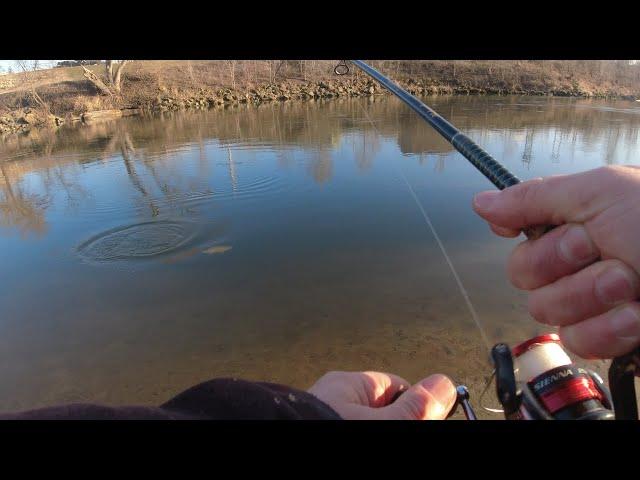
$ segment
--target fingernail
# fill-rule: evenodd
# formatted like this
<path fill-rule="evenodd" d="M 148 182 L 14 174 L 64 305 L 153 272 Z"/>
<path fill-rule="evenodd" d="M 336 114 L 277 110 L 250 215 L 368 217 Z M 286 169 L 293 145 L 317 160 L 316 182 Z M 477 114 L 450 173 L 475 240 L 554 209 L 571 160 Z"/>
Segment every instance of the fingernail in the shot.
<path fill-rule="evenodd" d="M 482 210 L 489 210 L 500 192 L 496 191 L 484 191 L 486 192 L 481 192 L 475 195 L 473 202 L 477 209 Z"/>
<path fill-rule="evenodd" d="M 597 277 L 595 284 L 596 293 L 603 304 L 614 304 L 632 299 L 634 291 L 632 281 L 627 272 L 623 269 L 617 267 L 613 267 L 606 270 Z"/>
<path fill-rule="evenodd" d="M 612 329 L 616 337 L 629 339 L 630 338 L 636 339 L 640 338 L 640 316 L 636 308 L 630 307 L 625 307 L 615 312 L 611 319 L 610 324 Z"/>
<path fill-rule="evenodd" d="M 450 409 L 453 405 L 456 399 L 456 391 L 455 386 L 451 380 L 444 375 L 438 374 L 430 376 L 422 382 L 422 386 L 427 390 L 428 390 L 435 400 L 442 405 L 443 409 Z"/>
<path fill-rule="evenodd" d="M 568 264 L 582 264 L 593 259 L 596 254 L 596 250 L 585 229 L 582 226 L 576 225 L 569 228 L 560 239 L 559 244 L 560 255 Z"/>

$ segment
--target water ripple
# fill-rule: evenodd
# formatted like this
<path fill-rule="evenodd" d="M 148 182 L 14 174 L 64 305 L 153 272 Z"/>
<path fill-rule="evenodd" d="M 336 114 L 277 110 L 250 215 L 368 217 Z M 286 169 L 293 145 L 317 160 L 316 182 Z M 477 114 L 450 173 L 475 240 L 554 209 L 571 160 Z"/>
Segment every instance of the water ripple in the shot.
<path fill-rule="evenodd" d="M 93 263 L 100 263 L 127 260 L 145 259 L 171 253 L 184 246 L 195 237 L 195 231 L 192 225 L 187 222 L 170 221 L 169 220 L 147 222 L 123 226 L 108 230 L 92 237 L 81 244 L 77 248 L 77 252 L 83 260 Z"/>

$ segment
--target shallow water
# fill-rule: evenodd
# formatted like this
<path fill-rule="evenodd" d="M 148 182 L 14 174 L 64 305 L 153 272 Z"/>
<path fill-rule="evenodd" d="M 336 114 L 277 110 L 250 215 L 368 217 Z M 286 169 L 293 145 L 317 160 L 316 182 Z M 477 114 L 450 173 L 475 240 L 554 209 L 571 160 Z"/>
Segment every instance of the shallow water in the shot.
<path fill-rule="evenodd" d="M 473 193 L 492 186 L 415 114 L 393 97 L 268 105 L 207 112 L 180 112 L 6 138 L 0 147 L 0 410 L 15 410 L 72 401 L 157 404 L 193 384 L 222 375 L 284 383 L 307 389 L 325 371 L 335 369 L 392 371 L 414 381 L 437 370 L 471 386 L 472 403 L 479 409 L 478 394 L 490 371 L 487 349 L 433 236 L 402 177 L 406 178 L 441 238 L 468 291 L 489 341 L 518 342 L 544 330 L 527 317 L 524 295 L 510 286 L 504 272 L 507 256 L 518 241 L 496 238 L 470 208 Z M 427 102 L 522 178 L 581 171 L 607 164 L 639 164 L 638 138 L 640 109 L 635 103 L 521 97 L 435 97 Z"/>

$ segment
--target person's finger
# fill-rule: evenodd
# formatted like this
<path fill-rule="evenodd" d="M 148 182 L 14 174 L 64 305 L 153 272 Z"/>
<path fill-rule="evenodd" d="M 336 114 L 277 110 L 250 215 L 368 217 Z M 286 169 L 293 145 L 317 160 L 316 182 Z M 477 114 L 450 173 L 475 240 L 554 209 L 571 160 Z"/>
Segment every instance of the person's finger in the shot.
<path fill-rule="evenodd" d="M 406 420 L 441 420 L 446 418 L 456 401 L 456 391 L 455 386 L 449 378 L 439 373 L 428 377 L 412 386 L 393 403 L 385 407 L 370 410 L 370 418 Z"/>
<path fill-rule="evenodd" d="M 600 315 L 588 319 L 581 322 L 559 328 L 559 334 L 562 342 L 565 347 L 574 353 L 585 359 L 594 358 L 611 358 L 628 353 L 640 345 L 640 302 L 630 302 L 624 305 Z"/>
<path fill-rule="evenodd" d="M 515 229 L 511 229 L 503 227 L 489 223 L 490 229 L 496 234 L 503 237 L 510 238 L 518 237 L 522 231 Z"/>
<path fill-rule="evenodd" d="M 517 184 L 500 191 L 488 191 L 477 194 L 473 201 L 474 210 L 489 223 L 512 229 L 521 229 L 528 226 L 541 225 L 559 225 L 569 222 L 577 222 L 582 223 L 604 209 L 609 203 L 617 200 L 603 186 L 603 182 L 620 173 L 616 169 L 605 167 L 573 175 L 560 175 L 543 178 L 537 178 Z"/>
<path fill-rule="evenodd" d="M 411 385 L 408 381 L 397 375 L 388 373 L 369 371 L 357 373 L 362 377 L 361 381 L 364 382 L 365 392 L 367 399 L 367 405 L 375 408 L 382 407 L 390 403 L 396 395 L 409 389 Z"/>
<path fill-rule="evenodd" d="M 564 277 L 551 284 L 542 287 L 533 291 L 529 294 L 528 305 L 529 312 L 538 322 L 558 326 L 565 326 L 603 313 L 619 305 L 640 298 L 640 277 L 631 267 L 618 260 L 612 259 L 597 262 L 569 276 Z"/>
<path fill-rule="evenodd" d="M 584 226 L 577 224 L 566 224 L 547 233 L 538 239 L 525 241 L 519 244 L 512 252 L 509 259 L 507 269 L 510 280 L 518 288 L 528 290 L 538 288 L 579 270 L 593 262 L 601 255 Z"/>
<path fill-rule="evenodd" d="M 363 372 L 331 371 L 320 378 L 308 391 L 331 404 L 348 404 L 379 407 L 388 404 L 400 392 L 406 391 L 411 385 L 408 381 L 394 374 L 378 372 Z"/>

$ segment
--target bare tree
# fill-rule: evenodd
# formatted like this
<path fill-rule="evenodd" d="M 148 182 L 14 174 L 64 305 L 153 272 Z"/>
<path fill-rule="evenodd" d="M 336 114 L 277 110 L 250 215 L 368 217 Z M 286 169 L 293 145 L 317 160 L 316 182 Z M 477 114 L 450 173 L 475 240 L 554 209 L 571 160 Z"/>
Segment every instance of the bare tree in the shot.
<path fill-rule="evenodd" d="M 107 60 L 106 65 L 109 79 L 113 87 L 119 95 L 121 91 L 121 74 L 124 67 L 128 61 L 126 60 L 122 60 L 115 64 L 113 60 Z"/>
<path fill-rule="evenodd" d="M 305 60 L 301 60 L 300 63 L 300 69 L 303 81 L 307 81 L 307 61 Z"/>
<path fill-rule="evenodd" d="M 31 97 L 37 106 L 43 109 L 47 114 L 51 113 L 48 106 L 36 91 L 36 73 L 35 73 L 39 66 L 39 60 L 17 60 L 16 62 L 23 73 L 24 86 L 29 92 Z"/>
<path fill-rule="evenodd" d="M 234 90 L 236 87 L 236 79 L 235 75 L 236 71 L 236 67 L 237 61 L 235 60 L 230 60 L 226 62 L 229 69 L 231 85 Z"/>
<path fill-rule="evenodd" d="M 109 95 L 111 96 L 115 94 L 111 90 L 95 73 L 83 66 L 84 74 L 83 72 L 84 77 L 91 81 L 94 85 L 100 92 L 100 93 L 104 95 Z"/>
<path fill-rule="evenodd" d="M 269 72 L 269 79 L 270 83 L 274 83 L 278 72 L 279 66 L 280 66 L 282 62 L 277 60 L 268 60 Z"/>
<path fill-rule="evenodd" d="M 126 60 L 121 60 L 117 62 L 113 60 L 105 60 L 106 78 L 106 82 L 102 81 L 95 73 L 88 69 L 83 64 L 82 67 L 84 72 L 83 75 L 95 85 L 102 94 L 114 96 L 115 95 L 119 96 L 121 93 L 121 76 L 123 68 L 130 61 Z"/>
<path fill-rule="evenodd" d="M 196 83 L 194 75 L 193 65 L 190 59 L 187 63 L 187 69 L 191 82 L 192 85 L 195 85 Z"/>

